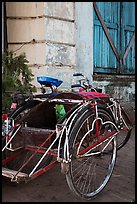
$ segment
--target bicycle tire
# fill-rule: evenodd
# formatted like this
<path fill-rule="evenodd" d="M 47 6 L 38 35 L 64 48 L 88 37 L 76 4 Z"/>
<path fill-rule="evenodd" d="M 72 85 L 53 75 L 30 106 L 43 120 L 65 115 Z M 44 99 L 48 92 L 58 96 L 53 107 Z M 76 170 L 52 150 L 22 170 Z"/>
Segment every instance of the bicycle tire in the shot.
<path fill-rule="evenodd" d="M 119 150 L 126 145 L 129 140 L 130 139 L 133 126 L 131 122 L 123 109 L 121 109 L 121 114 L 123 119 L 122 121 L 122 125 L 120 129 L 120 131 L 117 136 L 117 149 Z"/>
<path fill-rule="evenodd" d="M 128 116 L 122 107 L 121 108 L 121 114 L 123 119 L 122 122 L 121 127 L 119 129 L 119 133 L 117 135 L 117 150 L 119 150 L 126 145 L 129 140 L 131 136 L 133 125 L 130 120 Z M 113 121 L 116 125 L 116 123 L 111 111 L 110 110 L 106 108 L 107 107 L 101 104 L 99 104 L 98 107 L 98 111 L 100 112 L 105 111 L 109 116 L 111 121 Z M 125 122 L 126 124 L 126 125 L 124 124 Z"/>
<path fill-rule="evenodd" d="M 30 110 L 37 105 L 41 103 L 41 101 L 39 100 L 31 100 L 24 103 L 24 104 L 18 107 L 15 111 L 11 113 L 10 117 L 14 119 L 15 120 L 17 120 L 17 116 L 18 118 L 19 119 L 24 116 L 24 114 L 28 113 L 29 109 Z"/>
<path fill-rule="evenodd" d="M 69 141 L 70 152 L 72 153 L 72 159 L 70 163 L 69 164 L 69 169 L 66 175 L 66 179 L 69 187 L 72 192 L 79 197 L 83 198 L 85 200 L 89 200 L 93 198 L 104 189 L 104 188 L 107 184 L 112 174 L 115 165 L 117 152 L 116 141 L 116 137 L 113 138 L 106 148 L 107 149 L 106 153 L 104 150 L 103 154 L 91 156 L 83 157 L 85 159 L 77 159 L 76 156 L 76 151 L 75 144 L 78 144 L 80 139 L 83 137 L 84 126 L 83 125 L 87 120 L 90 116 L 89 124 L 92 124 L 94 116 L 93 112 L 90 110 L 81 115 L 73 127 L 73 128 L 70 134 Z M 90 177 L 91 168 L 95 169 L 95 164 L 97 164 L 98 165 L 96 171 L 91 173 L 97 173 L 96 174 L 96 179 L 99 175 L 98 179 L 101 176 L 103 181 L 99 182 L 98 187 L 95 188 L 97 189 L 92 189 L 94 187 L 91 184 L 96 184 L 93 182 L 95 178 L 93 180 L 92 177 L 93 176 Z M 91 138 L 91 142 L 90 140 L 88 141 L 88 137 L 86 138 L 88 142 L 90 141 L 92 145 L 96 139 L 97 139 L 95 135 L 97 135 L 92 132 L 90 136 Z M 101 114 L 100 112 L 100 117 L 102 113 L 103 114 L 102 116 L 108 120 L 110 121 L 110 117 L 107 117 L 110 115 L 104 111 L 103 110 Z M 110 160 L 106 168 L 104 167 L 103 162 L 105 162 L 105 158 L 109 157 L 110 156 L 109 160 Z M 85 188 L 82 187 L 86 186 L 86 184 L 87 182 L 88 184 L 87 192 L 84 192 Z M 88 189 L 89 187 L 89 183 L 90 179 L 92 179 L 92 181 L 90 183 L 92 188 Z M 77 170 L 76 168 L 73 172 L 73 169 L 77 163 L 78 165 Z M 113 128 L 109 123 L 109 128 L 113 129 Z M 88 168 L 86 170 L 85 172 L 82 169 L 86 168 L 84 167 Z M 105 171 L 103 176 L 100 174 L 102 174 L 105 169 L 107 171 Z M 82 168 L 78 171 L 77 171 L 80 166 Z M 82 183 L 79 183 L 76 185 L 77 181 Z M 105 128 L 106 131 L 110 131 L 108 130 Z M 87 181 L 85 179 L 87 176 Z M 86 172 L 86 174 L 85 175 L 83 174 Z M 82 160 L 84 160 L 83 164 Z M 80 175 L 80 171 L 81 171 Z"/>

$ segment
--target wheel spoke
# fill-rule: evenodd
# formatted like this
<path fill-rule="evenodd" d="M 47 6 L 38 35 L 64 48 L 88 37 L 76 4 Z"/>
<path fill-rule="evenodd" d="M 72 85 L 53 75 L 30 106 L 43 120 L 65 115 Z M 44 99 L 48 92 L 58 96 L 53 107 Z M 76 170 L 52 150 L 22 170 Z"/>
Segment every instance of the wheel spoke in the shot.
<path fill-rule="evenodd" d="M 115 127 L 112 123 L 106 124 L 108 123 L 103 124 L 99 120 L 99 125 L 98 125 L 100 136 L 101 143 L 99 144 L 97 143 L 98 137 L 96 134 L 96 127 L 93 129 L 92 123 L 94 120 L 94 115 L 87 112 L 80 122 L 76 122 L 75 127 L 72 132 L 73 140 L 72 145 L 73 145 L 72 149 L 76 152 L 82 152 L 86 149 L 88 150 L 88 154 L 87 152 L 81 155 L 76 155 L 76 157 L 71 161 L 70 166 L 70 170 L 66 176 L 67 178 L 68 184 L 70 188 L 74 193 L 83 198 L 87 200 L 93 197 L 103 190 L 104 187 L 106 186 L 111 175 L 114 167 L 116 156 L 116 140 L 115 136 L 111 135 L 111 133 L 115 132 Z M 109 121 L 110 119 L 107 114 L 103 112 L 101 117 L 103 122 Z M 90 151 L 90 147 L 95 146 Z M 80 149 L 77 151 L 78 147 Z"/>

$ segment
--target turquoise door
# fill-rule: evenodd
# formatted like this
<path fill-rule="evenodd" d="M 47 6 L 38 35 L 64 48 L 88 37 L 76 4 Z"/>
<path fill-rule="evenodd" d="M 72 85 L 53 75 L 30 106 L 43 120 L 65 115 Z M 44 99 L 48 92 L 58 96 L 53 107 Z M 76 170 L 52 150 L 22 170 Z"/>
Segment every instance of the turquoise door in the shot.
<path fill-rule="evenodd" d="M 94 72 L 99 73 L 104 73 L 127 74 L 135 74 L 135 2 L 93 2 L 94 10 L 94 34 L 93 38 L 94 42 L 94 47 L 93 51 L 94 55 Z"/>

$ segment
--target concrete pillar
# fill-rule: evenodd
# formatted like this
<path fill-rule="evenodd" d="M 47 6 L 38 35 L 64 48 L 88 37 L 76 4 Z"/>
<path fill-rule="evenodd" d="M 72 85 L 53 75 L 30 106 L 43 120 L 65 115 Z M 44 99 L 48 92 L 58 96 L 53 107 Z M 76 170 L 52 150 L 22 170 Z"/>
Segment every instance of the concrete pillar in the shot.
<path fill-rule="evenodd" d="M 78 72 L 81 72 L 88 77 L 90 81 L 92 81 L 93 69 L 93 6 L 92 2 L 76 2 L 75 5 L 75 13 L 76 31 L 75 37 L 76 41 L 76 68 Z"/>
<path fill-rule="evenodd" d="M 7 9 L 7 13 L 8 45 L 9 50 L 14 50 L 18 55 L 25 51 L 28 61 L 29 59 L 29 64 L 32 69 L 35 76 L 34 84 L 38 87 L 40 87 L 36 80 L 38 75 L 48 75 L 59 78 L 64 81 L 61 88 L 69 88 L 71 84 L 72 80 L 72 76 L 74 72 L 81 72 L 85 75 L 92 81 L 93 67 L 93 9 L 92 2 L 6 2 Z"/>

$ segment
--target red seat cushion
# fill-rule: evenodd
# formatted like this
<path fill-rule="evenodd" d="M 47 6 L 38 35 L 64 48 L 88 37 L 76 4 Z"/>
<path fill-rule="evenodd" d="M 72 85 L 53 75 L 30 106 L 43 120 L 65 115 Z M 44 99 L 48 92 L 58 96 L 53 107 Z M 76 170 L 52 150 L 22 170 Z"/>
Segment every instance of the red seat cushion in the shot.
<path fill-rule="evenodd" d="M 109 98 L 109 94 L 107 94 L 96 92 L 78 92 L 79 94 L 87 98 Z"/>

